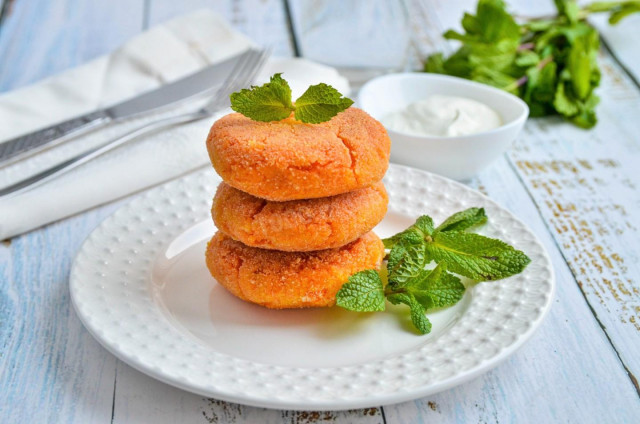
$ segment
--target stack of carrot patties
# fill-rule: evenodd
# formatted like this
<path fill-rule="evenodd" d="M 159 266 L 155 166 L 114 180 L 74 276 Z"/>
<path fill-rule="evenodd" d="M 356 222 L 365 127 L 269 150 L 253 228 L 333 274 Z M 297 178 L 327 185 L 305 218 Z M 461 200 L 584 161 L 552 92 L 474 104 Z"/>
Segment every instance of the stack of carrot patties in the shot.
<path fill-rule="evenodd" d="M 274 122 L 258 122 L 236 113 L 227 115 L 213 124 L 207 140 L 207 146 L 213 166 L 223 179 L 213 200 L 212 217 L 219 231 L 209 242 L 206 253 L 207 266 L 216 280 L 239 298 L 271 308 L 296 308 L 334 305 L 336 293 L 352 274 L 367 269 L 378 269 L 384 256 L 384 248 L 379 238 L 371 231 L 383 218 L 387 209 L 388 198 L 381 180 L 388 167 L 390 140 L 383 126 L 359 108 L 349 108 L 329 121 L 318 124 L 306 124 L 290 118 Z"/>

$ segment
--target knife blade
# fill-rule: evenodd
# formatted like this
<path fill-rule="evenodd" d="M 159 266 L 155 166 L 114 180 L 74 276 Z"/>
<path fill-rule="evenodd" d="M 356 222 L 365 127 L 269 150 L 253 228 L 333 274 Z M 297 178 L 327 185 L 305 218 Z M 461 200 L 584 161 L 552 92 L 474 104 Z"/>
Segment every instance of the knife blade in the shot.
<path fill-rule="evenodd" d="M 54 146 L 113 122 L 155 110 L 213 90 L 223 81 L 231 71 L 242 53 L 205 68 L 183 78 L 110 107 L 86 114 L 28 134 L 0 143 L 0 166 L 15 162 Z"/>

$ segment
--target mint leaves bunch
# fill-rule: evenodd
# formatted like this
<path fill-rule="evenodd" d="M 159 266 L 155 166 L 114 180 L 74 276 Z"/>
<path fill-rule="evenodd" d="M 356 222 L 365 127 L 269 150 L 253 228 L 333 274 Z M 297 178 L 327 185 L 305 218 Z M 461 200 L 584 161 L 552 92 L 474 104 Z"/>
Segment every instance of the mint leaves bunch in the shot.
<path fill-rule="evenodd" d="M 503 0 L 479 0 L 476 15 L 465 13 L 462 19 L 463 34 L 450 30 L 444 33 L 445 39 L 462 41 L 462 46 L 453 54 L 445 59 L 442 52 L 429 56 L 424 65 L 424 71 L 451 75 L 477 81 L 500 88 L 519 96 L 529 105 L 532 117 L 558 114 L 579 127 L 592 128 L 597 122 L 595 107 L 599 100 L 593 91 L 600 83 L 600 71 L 597 60 L 599 45 L 599 33 L 585 21 L 590 13 L 610 12 L 609 23 L 615 24 L 625 17 L 640 10 L 640 0 L 595 2 L 580 8 L 573 0 L 554 0 L 558 15 L 534 19 L 530 19 L 520 24 L 506 10 Z"/>
<path fill-rule="evenodd" d="M 409 228 L 383 241 L 389 251 L 387 265 L 387 285 L 375 270 L 366 270 L 352 275 L 336 295 L 337 305 L 349 310 L 366 312 L 385 311 L 385 299 L 394 304 L 404 304 L 410 307 L 411 320 L 422 335 L 431 332 L 431 324 L 425 314 L 428 309 L 452 306 L 464 296 L 465 286 L 455 274 L 466 277 L 476 282 L 502 279 L 522 272 L 531 261 L 524 253 L 501 241 L 467 231 L 487 222 L 487 217 L 483 208 L 470 208 L 454 214 L 436 228 L 431 217 L 423 215 Z M 424 268 L 431 262 L 438 264 L 431 271 Z"/>
<path fill-rule="evenodd" d="M 258 87 L 254 86 L 249 89 L 243 89 L 230 95 L 232 109 L 256 121 L 268 122 L 281 120 L 287 118 L 293 111 L 296 120 L 307 123 L 319 123 L 327 121 L 353 104 L 352 100 L 343 96 L 335 88 L 323 83 L 311 86 L 293 104 L 291 90 L 289 84 L 281 77 L 282 73 L 277 73 L 270 78 L 270 82 Z"/>

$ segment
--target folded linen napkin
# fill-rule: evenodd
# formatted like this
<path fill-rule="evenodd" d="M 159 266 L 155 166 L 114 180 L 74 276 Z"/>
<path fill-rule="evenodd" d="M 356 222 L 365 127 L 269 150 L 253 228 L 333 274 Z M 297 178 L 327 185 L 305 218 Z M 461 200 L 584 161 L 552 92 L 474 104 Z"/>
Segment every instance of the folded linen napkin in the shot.
<path fill-rule="evenodd" d="M 35 84 L 0 96 L 0 142 L 120 101 L 184 76 L 210 64 L 219 62 L 248 48 L 253 43 L 244 36 L 235 31 L 220 17 L 211 11 L 203 10 L 166 22 L 132 39 L 113 53 Z M 68 173 L 49 183 L 18 196 L 0 199 L 0 241 L 10 237 L 177 177 L 209 163 L 204 141 L 214 118 L 176 127 L 141 138 Z M 202 99 L 139 118 L 131 119 L 88 134 L 23 161 L 0 168 L 0 187 L 6 186 L 113 138 L 152 120 L 194 110 L 207 100 Z M 349 84 L 335 69 L 300 59 L 270 59 L 255 83 L 265 82 L 272 73 L 282 72 L 290 83 L 294 96 L 298 96 L 311 84 L 326 82 L 344 93 L 349 93 Z"/>

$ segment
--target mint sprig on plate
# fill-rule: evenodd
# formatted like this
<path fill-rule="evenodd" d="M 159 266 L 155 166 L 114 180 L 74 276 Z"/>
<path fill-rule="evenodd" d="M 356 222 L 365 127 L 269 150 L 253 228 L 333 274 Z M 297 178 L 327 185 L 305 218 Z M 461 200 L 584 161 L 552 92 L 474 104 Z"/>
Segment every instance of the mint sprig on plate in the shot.
<path fill-rule="evenodd" d="M 254 86 L 249 89 L 243 89 L 230 95 L 232 109 L 256 121 L 268 122 L 281 120 L 287 118 L 293 111 L 296 120 L 307 123 L 319 123 L 327 121 L 353 104 L 352 100 L 345 97 L 334 88 L 329 85 L 322 83 L 310 86 L 293 104 L 292 99 L 292 93 L 288 82 L 281 77 L 282 73 L 277 73 L 270 78 L 270 82 L 260 86 Z"/>
<path fill-rule="evenodd" d="M 365 312 L 385 311 L 386 299 L 393 304 L 404 304 L 410 307 L 411 320 L 420 333 L 425 334 L 431 332 L 431 324 L 425 314 L 428 309 L 447 307 L 455 304 L 464 296 L 465 286 L 455 274 L 466 277 L 476 282 L 503 279 L 522 272 L 531 261 L 525 254 L 502 241 L 467 231 L 487 222 L 487 217 L 483 208 L 470 208 L 452 215 L 436 228 L 431 217 L 423 215 L 409 228 L 383 241 L 389 252 L 387 259 L 387 285 L 376 270 L 362 271 L 351 276 L 335 296 L 337 305 L 349 310 Z M 437 263 L 433 269 L 427 271 L 426 266 L 433 262 Z"/>

